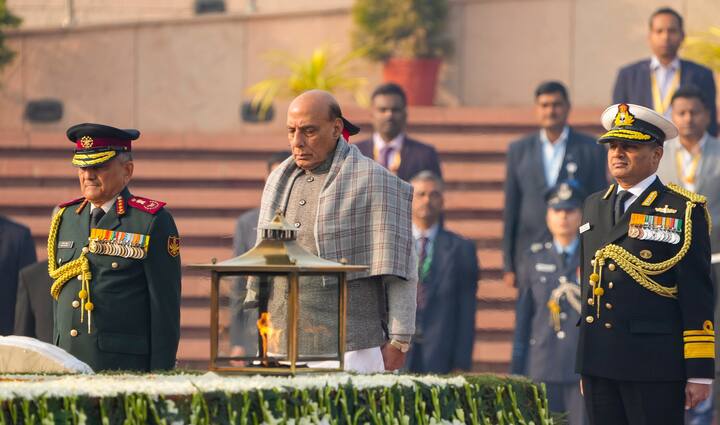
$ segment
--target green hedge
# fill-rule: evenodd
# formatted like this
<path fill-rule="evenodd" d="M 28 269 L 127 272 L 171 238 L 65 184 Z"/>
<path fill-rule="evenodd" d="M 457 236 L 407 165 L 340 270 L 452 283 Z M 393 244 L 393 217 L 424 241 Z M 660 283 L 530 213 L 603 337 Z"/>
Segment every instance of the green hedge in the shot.
<path fill-rule="evenodd" d="M 61 424 L 120 424 L 124 425 L 145 424 L 241 424 L 254 425 L 263 423 L 316 424 L 366 424 L 428 425 L 438 423 L 497 424 L 558 424 L 549 415 L 543 389 L 522 378 L 487 375 L 465 376 L 465 382 L 434 380 L 423 382 L 423 377 L 399 377 L 409 379 L 387 386 L 367 384 L 367 379 L 359 388 L 350 380 L 362 378 L 348 375 L 348 381 L 334 386 L 327 384 L 299 389 L 287 386 L 240 391 L 208 391 L 193 383 L 195 392 L 180 395 L 137 392 L 128 392 L 102 397 L 91 396 L 91 389 L 81 394 L 53 396 L 43 394 L 6 396 L 12 381 L 5 381 L 0 376 L 0 424 L 36 424 L 40 425 Z M 264 378 L 213 378 L 219 380 L 243 379 L 258 382 Z"/>

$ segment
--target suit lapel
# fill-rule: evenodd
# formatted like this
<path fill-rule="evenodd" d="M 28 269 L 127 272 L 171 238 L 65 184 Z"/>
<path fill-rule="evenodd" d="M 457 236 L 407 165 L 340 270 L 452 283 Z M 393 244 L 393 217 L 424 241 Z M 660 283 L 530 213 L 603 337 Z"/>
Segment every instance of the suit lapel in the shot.
<path fill-rule="evenodd" d="M 715 176 L 713 168 L 717 166 L 717 153 L 718 145 L 711 135 L 706 141 L 698 169 L 696 173 L 697 179 L 696 192 L 702 194 L 706 193 L 704 186 L 707 181 L 706 177 Z"/>
<path fill-rule="evenodd" d="M 407 170 L 409 166 L 408 161 L 412 160 L 413 156 L 411 152 L 413 147 L 411 146 L 412 142 L 409 138 L 405 137 L 404 138 L 400 152 L 401 161 L 397 171 L 396 170 L 396 175 L 400 176 L 403 175 L 403 177 L 406 170 Z"/>
<path fill-rule="evenodd" d="M 426 300 L 430 300 L 437 290 L 440 281 L 442 277 L 439 273 L 449 270 L 445 265 L 451 253 L 450 239 L 447 234 L 443 229 L 439 229 L 434 242 L 433 249 L 431 266 L 427 282 L 422 282 L 425 286 L 426 296 Z"/>
<path fill-rule="evenodd" d="M 648 61 L 643 62 L 639 70 L 641 76 L 640 81 L 643 81 L 644 88 L 639 95 L 642 100 L 639 104 L 649 105 L 650 109 L 654 109 L 652 97 L 652 87 L 650 73 L 650 60 L 646 60 Z"/>
<path fill-rule="evenodd" d="M 569 129 L 565 152 L 562 165 L 559 171 L 557 182 L 560 182 L 568 179 L 568 173 L 567 169 L 569 163 L 575 163 L 577 167 L 577 162 L 576 143 L 574 143 L 574 134 L 572 129 Z"/>
<path fill-rule="evenodd" d="M 655 191 L 659 192 L 663 190 L 663 186 L 658 177 L 654 182 L 637 198 L 623 215 L 619 222 L 614 225 L 611 229 L 602 245 L 606 245 L 613 242 L 627 234 L 630 218 L 632 214 L 643 209 L 642 203 L 647 197 L 650 192 Z M 609 214 L 604 214 L 612 220 L 613 207 L 615 196 L 611 196 L 607 201 L 614 201 L 609 203 Z"/>
<path fill-rule="evenodd" d="M 533 162 L 531 165 L 531 173 L 533 174 L 532 178 L 537 182 L 541 182 L 541 187 L 547 190 L 548 184 L 545 175 L 544 162 L 544 158 L 542 146 L 542 141 L 541 143 L 539 132 L 535 136 L 533 145 L 532 149 L 533 151 L 530 157 Z"/>

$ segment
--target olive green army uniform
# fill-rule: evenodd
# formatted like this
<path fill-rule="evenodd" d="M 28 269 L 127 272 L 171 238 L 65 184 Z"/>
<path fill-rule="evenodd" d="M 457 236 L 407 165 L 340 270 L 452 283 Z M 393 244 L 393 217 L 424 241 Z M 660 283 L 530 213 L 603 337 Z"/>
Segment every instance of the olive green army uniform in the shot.
<path fill-rule="evenodd" d="M 132 196 L 126 187 L 122 192 L 111 209 L 98 221 L 97 228 L 107 230 L 106 234 L 122 238 L 128 234 L 149 236 L 145 259 L 125 258 L 127 254 L 113 255 L 89 252 L 90 222 L 91 204 L 83 205 L 84 198 L 63 205 L 55 242 L 55 259 L 57 267 L 77 259 L 85 252 L 91 277 L 88 284 L 89 300 L 93 304 L 89 315 L 79 294 L 82 289 L 82 278 L 73 275 L 61 288 L 55 306 L 54 343 L 88 364 L 95 370 L 117 369 L 142 371 L 174 368 L 179 338 L 180 264 L 178 232 L 172 217 L 160 202 Z"/>
<path fill-rule="evenodd" d="M 53 282 L 49 292 L 55 300 L 53 342 L 97 371 L 106 370 L 127 370 L 142 371 L 170 369 L 174 367 L 179 340 L 181 279 L 180 240 L 173 218 L 160 201 L 134 196 L 125 188 L 101 206 L 93 205 L 89 199 L 81 198 L 61 204 L 51 223 L 48 242 L 48 270 Z M 72 165 L 81 169 L 104 168 L 113 161 L 130 162 L 132 142 L 140 136 L 139 130 L 117 128 L 101 124 L 85 123 L 72 126 L 67 131 L 67 137 L 75 146 Z M 98 179 L 92 175 L 82 174 L 81 181 Z"/>

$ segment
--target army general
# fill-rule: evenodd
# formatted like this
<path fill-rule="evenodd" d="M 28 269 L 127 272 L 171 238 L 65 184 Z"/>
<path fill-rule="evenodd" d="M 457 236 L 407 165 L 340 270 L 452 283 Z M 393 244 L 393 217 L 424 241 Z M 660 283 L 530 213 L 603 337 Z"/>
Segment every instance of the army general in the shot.
<path fill-rule="evenodd" d="M 684 424 L 684 408 L 689 408 L 708 397 L 714 373 L 713 292 L 710 269 L 709 221 L 704 197 L 671 184 L 665 186 L 655 174 L 663 152 L 663 141 L 677 137 L 677 130 L 673 124 L 652 110 L 632 104 L 618 104 L 607 109 L 602 116 L 603 125 L 608 131 L 598 141 L 608 145 L 608 167 L 617 184 L 586 199 L 580 228 L 582 256 L 582 305 L 577 360 L 588 415 L 592 425 L 651 424 Z"/>
<path fill-rule="evenodd" d="M 138 130 L 123 130 L 99 124 L 79 124 L 68 129 L 67 136 L 76 146 L 72 164 L 76 167 L 83 197 L 61 204 L 59 212 L 53 217 L 48 240 L 49 273 L 54 282 L 50 291 L 55 301 L 54 343 L 91 366 L 95 370 L 129 370 L 144 371 L 170 369 L 174 367 L 179 338 L 180 296 L 180 241 L 174 221 L 162 202 L 132 195 L 127 188 L 134 169 L 131 153 L 131 142 L 139 137 Z"/>

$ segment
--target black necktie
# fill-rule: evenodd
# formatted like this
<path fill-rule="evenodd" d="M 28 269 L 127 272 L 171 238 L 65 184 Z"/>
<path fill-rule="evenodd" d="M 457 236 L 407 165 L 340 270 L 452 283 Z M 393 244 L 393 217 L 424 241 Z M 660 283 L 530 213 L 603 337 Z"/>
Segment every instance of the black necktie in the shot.
<path fill-rule="evenodd" d="M 617 224 L 621 219 L 625 211 L 625 202 L 633 195 L 628 191 L 623 191 L 618 193 L 615 200 L 614 211 L 614 223 Z"/>
<path fill-rule="evenodd" d="M 101 219 L 105 214 L 105 212 L 102 208 L 98 207 L 95 207 L 91 212 L 90 219 L 91 217 L 91 228 L 97 228 L 98 224 Z"/>
<path fill-rule="evenodd" d="M 569 258 L 569 254 L 567 251 L 563 251 L 561 254 L 562 263 L 563 267 L 566 267 L 568 263 Z"/>

